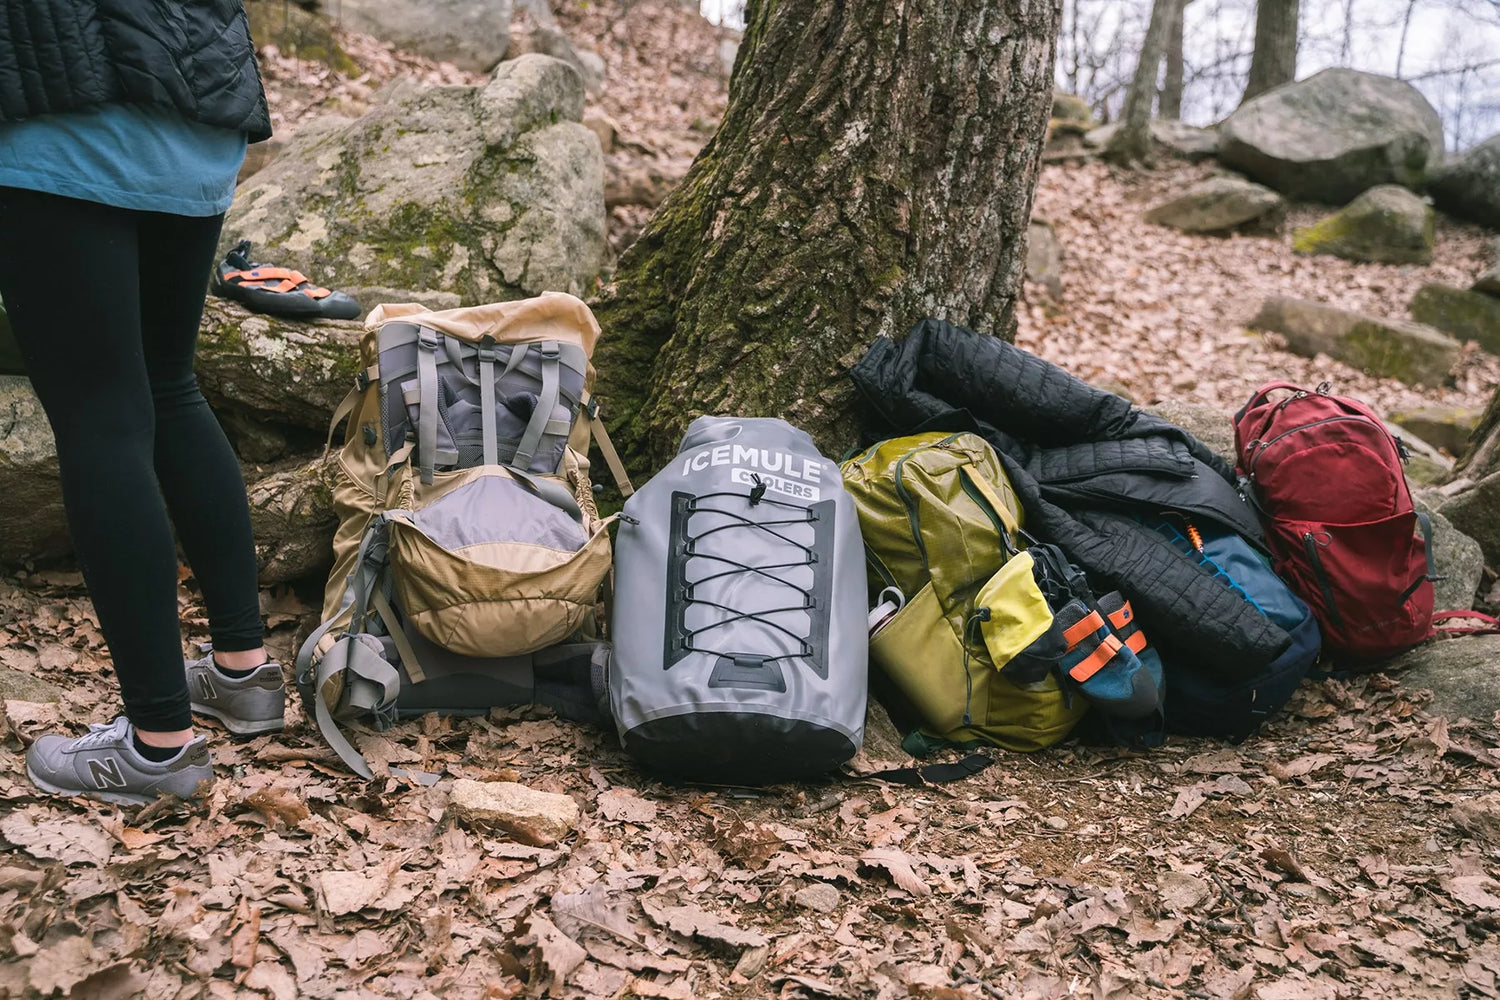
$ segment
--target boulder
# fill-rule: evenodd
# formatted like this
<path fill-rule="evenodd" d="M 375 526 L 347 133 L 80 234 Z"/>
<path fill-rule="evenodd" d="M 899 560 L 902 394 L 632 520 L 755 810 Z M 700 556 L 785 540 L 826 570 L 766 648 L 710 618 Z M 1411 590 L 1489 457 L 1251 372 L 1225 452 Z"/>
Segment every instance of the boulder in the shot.
<path fill-rule="evenodd" d="M 1381 185 L 1364 192 L 1342 209 L 1312 225 L 1295 231 L 1293 242 L 1294 251 L 1305 254 L 1329 254 L 1353 261 L 1362 262 L 1427 264 L 1431 262 L 1435 243 L 1434 212 L 1419 196 L 1399 185 Z"/>
<path fill-rule="evenodd" d="M 267 166 L 286 148 L 286 142 L 278 138 L 274 138 L 249 145 L 237 177 L 237 184 L 241 184 Z"/>
<path fill-rule="evenodd" d="M 455 293 L 466 304 L 512 299 L 550 290 L 587 294 L 604 260 L 606 219 L 603 198 L 603 159 L 596 137 L 582 125 L 583 91 L 576 69 L 549 56 L 529 55 L 503 63 L 485 87 L 424 87 L 406 81 L 363 118 L 292 137 L 285 151 L 238 190 L 224 226 L 223 249 L 248 238 L 255 257 L 304 271 L 326 287 L 349 288 L 371 285 Z"/>
<path fill-rule="evenodd" d="M 1219 144 L 1219 135 L 1214 130 L 1195 127 L 1173 119 L 1153 119 L 1150 124 L 1150 132 L 1154 143 L 1160 151 L 1174 157 L 1194 162 L 1216 155 Z M 1088 131 L 1083 138 L 1084 147 L 1094 152 L 1101 152 L 1120 127 L 1119 123 L 1111 123 Z"/>
<path fill-rule="evenodd" d="M 1166 400 L 1143 409 L 1148 412 L 1186 430 L 1232 467 L 1236 464 L 1233 418 L 1232 413 L 1210 405 L 1170 400 Z"/>
<path fill-rule="evenodd" d="M 1435 329 L 1415 323 L 1369 317 L 1319 303 L 1286 297 L 1269 297 L 1248 325 L 1253 329 L 1278 333 L 1286 338 L 1290 350 L 1307 357 L 1324 354 L 1380 377 L 1389 377 L 1413 385 L 1440 386 L 1447 381 L 1463 350 L 1458 342 Z"/>
<path fill-rule="evenodd" d="M 321 64 L 348 77 L 358 77 L 364 72 L 357 62 L 342 48 L 332 25 L 327 18 L 284 0 L 248 0 L 244 4 L 252 38 L 257 49 L 272 46 L 282 55 L 304 62 Z"/>
<path fill-rule="evenodd" d="M 1448 333 L 1462 340 L 1472 340 L 1489 353 L 1500 355 L 1500 299 L 1476 292 L 1438 283 L 1429 283 L 1421 287 L 1413 297 L 1409 310 L 1414 319 Z"/>
<path fill-rule="evenodd" d="M 1093 114 L 1091 105 L 1084 98 L 1055 89 L 1051 113 L 1051 119 L 1056 120 L 1089 123 L 1093 122 Z"/>
<path fill-rule="evenodd" d="M 1475 280 L 1470 290 L 1474 292 L 1494 297 L 1500 297 L 1500 263 L 1492 265 Z M 3 312 L 0 312 L 0 317 L 3 317 Z"/>
<path fill-rule="evenodd" d="M 1062 297 L 1061 247 L 1052 224 L 1043 220 L 1033 219 L 1028 226 L 1027 240 L 1026 280 L 1044 285 L 1054 301 Z"/>
<path fill-rule="evenodd" d="M 460 821 L 486 829 L 495 829 L 531 846 L 546 846 L 560 841 L 578 825 L 581 813 L 575 800 L 567 795 L 538 791 L 517 783 L 500 781 L 489 782 L 459 778 L 454 784 L 450 800 L 450 810 Z"/>
<path fill-rule="evenodd" d="M 50 682 L 26 672 L 7 667 L 0 666 L 0 708 L 7 701 L 18 701 L 35 703 L 58 702 L 62 697 L 62 689 Z"/>
<path fill-rule="evenodd" d="M 1434 583 L 1435 600 L 1434 605 L 1437 610 L 1467 610 L 1472 608 L 1483 576 L 1485 561 L 1482 548 L 1476 540 L 1455 528 L 1450 520 L 1434 507 L 1434 503 L 1442 498 L 1430 495 L 1413 497 L 1417 511 L 1429 515 L 1433 538 L 1433 561 L 1436 573 L 1443 578 Z"/>
<path fill-rule="evenodd" d="M 1406 432 L 1456 457 L 1462 454 L 1466 448 L 1469 437 L 1480 418 L 1482 410 L 1474 408 L 1433 404 L 1415 409 L 1390 413 L 1390 421 Z"/>
<path fill-rule="evenodd" d="M 1428 168 L 1442 159 L 1444 140 L 1441 120 L 1426 98 L 1410 84 L 1395 79 L 1338 67 L 1263 93 L 1240 106 L 1220 127 L 1219 160 L 1293 199 L 1343 205 L 1375 185 L 1394 183 L 1420 190 Z"/>
<path fill-rule="evenodd" d="M 1438 507 L 1439 512 L 1451 522 L 1456 529 L 1477 541 L 1483 552 L 1487 565 L 1500 567 L 1500 472 L 1495 472 L 1479 480 L 1472 485 L 1450 497 Z"/>
<path fill-rule="evenodd" d="M 0 376 L 0 475 L 0 563 L 15 563 L 30 559 L 47 559 L 65 554 L 70 550 L 55 449 L 50 426 L 28 380 L 18 376 Z"/>
<path fill-rule="evenodd" d="M 1431 170 L 1428 177 L 1428 190 L 1437 206 L 1448 214 L 1495 229 L 1500 227 L 1500 135 L 1496 135 L 1458 156 Z"/>
<path fill-rule="evenodd" d="M 313 432 L 321 440 L 333 411 L 349 390 L 361 366 L 358 345 L 364 331 L 360 324 L 350 321 L 294 321 L 250 312 L 234 302 L 209 298 L 199 336 L 196 367 L 200 388 L 218 412 L 275 427 L 291 427 Z"/>
<path fill-rule="evenodd" d="M 450 62 L 461 69 L 473 72 L 487 72 L 506 56 L 513 10 L 512 0 L 339 0 L 338 8 L 341 27 L 367 34 L 435 60 Z"/>
<path fill-rule="evenodd" d="M 621 127 L 618 121 L 603 111 L 596 109 L 590 109 L 585 115 L 582 123 L 593 132 L 599 140 L 602 152 L 607 155 L 614 151 L 617 142 L 621 133 Z"/>
<path fill-rule="evenodd" d="M 249 485 L 247 489 L 260 583 L 267 586 L 323 577 L 332 566 L 332 542 L 338 523 L 332 500 L 336 456 L 331 455 L 265 477 Z"/>
<path fill-rule="evenodd" d="M 589 93 L 598 93 L 604 82 L 604 62 L 596 53 L 576 48 L 566 35 L 554 25 L 539 25 L 523 31 L 517 31 L 511 36 L 510 47 L 506 59 L 516 58 L 526 54 L 542 54 L 568 63 L 576 69 Z"/>
<path fill-rule="evenodd" d="M 1434 714 L 1451 718 L 1465 717 L 1487 723 L 1500 711 L 1500 671 L 1494 668 L 1500 661 L 1500 635 L 1461 637 L 1434 641 L 1406 653 L 1392 661 L 1386 667 L 1387 672 L 1395 674 L 1407 688 L 1430 690 L 1434 696 L 1428 710 Z"/>
<path fill-rule="evenodd" d="M 1270 189 L 1237 176 L 1226 175 L 1209 178 L 1193 185 L 1178 195 L 1151 208 L 1145 215 L 1145 221 L 1191 233 L 1223 233 L 1246 228 L 1261 231 L 1276 231 L 1285 215 L 1286 202 L 1280 195 Z"/>

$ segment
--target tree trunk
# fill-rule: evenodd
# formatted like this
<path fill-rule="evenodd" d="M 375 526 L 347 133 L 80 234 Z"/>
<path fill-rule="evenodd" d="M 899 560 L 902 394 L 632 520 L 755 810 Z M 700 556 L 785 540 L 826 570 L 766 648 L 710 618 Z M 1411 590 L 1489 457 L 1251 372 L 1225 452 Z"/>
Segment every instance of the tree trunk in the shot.
<path fill-rule="evenodd" d="M 1456 465 L 1456 472 L 1466 478 L 1477 480 L 1500 470 L 1500 389 L 1497 389 L 1483 415 L 1470 436 L 1467 448 Z"/>
<path fill-rule="evenodd" d="M 1183 50 L 1185 10 L 1188 0 L 1176 4 L 1169 23 L 1165 47 L 1165 71 L 1159 99 L 1158 112 L 1160 117 L 1166 119 L 1181 119 L 1181 112 L 1185 71 Z"/>
<path fill-rule="evenodd" d="M 1254 46 L 1248 81 L 1241 103 L 1273 88 L 1295 80 L 1298 43 L 1298 0 L 1258 0 Z"/>
<path fill-rule="evenodd" d="M 1119 128 L 1111 137 L 1103 155 L 1109 161 L 1120 165 L 1151 164 L 1154 159 L 1150 129 L 1151 111 L 1157 91 L 1157 82 L 1170 24 L 1179 16 L 1182 0 L 1154 0 L 1151 16 L 1136 69 L 1126 98 Z"/>
<path fill-rule="evenodd" d="M 704 413 L 780 416 L 810 431 L 825 451 L 836 455 L 855 442 L 854 395 L 846 370 L 875 335 L 901 335 L 918 320 L 931 315 L 1011 338 L 1026 259 L 1026 233 L 1051 101 L 1057 6 L 1014 0 L 843 0 L 752 0 L 724 121 L 686 176 L 625 255 L 596 309 L 605 333 L 597 353 L 598 388 L 617 440 L 637 472 L 669 458 L 691 418 Z"/>

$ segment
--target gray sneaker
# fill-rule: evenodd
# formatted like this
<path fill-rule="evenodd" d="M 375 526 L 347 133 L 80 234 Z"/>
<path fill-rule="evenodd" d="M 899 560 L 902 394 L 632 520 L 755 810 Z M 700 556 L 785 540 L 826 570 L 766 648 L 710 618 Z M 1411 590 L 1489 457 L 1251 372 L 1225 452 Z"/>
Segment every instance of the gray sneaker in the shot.
<path fill-rule="evenodd" d="M 147 760 L 134 749 L 132 724 L 123 715 L 109 725 L 93 724 L 86 735 L 72 739 L 57 735 L 39 737 L 26 754 L 26 774 L 38 788 L 54 794 L 90 796 L 116 805 L 143 805 L 168 792 L 184 799 L 193 797 L 202 782 L 212 780 L 213 775 L 206 737 L 198 735 L 174 759 L 159 763 Z"/>
<path fill-rule="evenodd" d="M 206 656 L 185 664 L 192 711 L 218 719 L 232 734 L 244 736 L 256 735 L 281 730 L 284 725 L 285 689 L 281 666 L 270 661 L 243 678 L 231 678 L 215 667 L 211 650 Z"/>

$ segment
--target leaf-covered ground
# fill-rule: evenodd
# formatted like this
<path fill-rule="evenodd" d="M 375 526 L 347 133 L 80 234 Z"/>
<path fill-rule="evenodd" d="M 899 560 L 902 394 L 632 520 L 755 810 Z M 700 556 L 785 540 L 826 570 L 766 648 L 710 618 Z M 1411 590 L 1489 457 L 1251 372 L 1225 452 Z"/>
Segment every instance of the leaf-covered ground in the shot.
<path fill-rule="evenodd" d="M 1177 739 L 1146 755 L 1072 745 L 1029 756 L 1003 753 L 990 769 L 962 783 L 914 789 L 849 779 L 760 790 L 663 784 L 636 770 L 610 735 L 523 709 L 478 720 L 429 719 L 358 739 L 380 776 L 368 785 L 339 768 L 294 705 L 288 732 L 240 743 L 209 727 L 219 778 L 205 801 L 125 810 L 38 795 L 23 776 L 21 749 L 39 731 L 111 718 L 116 700 L 87 602 L 69 574 L 42 573 L 0 585 L 0 663 L 61 687 L 61 703 L 5 702 L 0 740 L 0 997 L 444 997 L 574 996 L 601 997 L 1253 998 L 1500 997 L 1500 735 L 1493 720 L 1447 722 L 1422 713 L 1422 696 L 1383 676 L 1308 682 L 1288 712 L 1240 747 Z M 573 797 L 583 812 L 576 832 L 551 847 L 528 846 L 457 820 L 446 806 L 454 778 L 513 781 Z M 285 655 L 303 607 L 290 594 L 267 595 L 275 647 Z M 201 632 L 202 612 L 186 589 L 183 619 Z"/>

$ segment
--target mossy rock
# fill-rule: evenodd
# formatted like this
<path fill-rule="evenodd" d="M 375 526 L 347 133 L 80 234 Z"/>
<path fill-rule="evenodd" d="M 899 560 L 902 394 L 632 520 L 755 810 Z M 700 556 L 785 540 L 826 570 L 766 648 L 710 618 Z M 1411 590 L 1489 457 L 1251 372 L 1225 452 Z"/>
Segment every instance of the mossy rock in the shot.
<path fill-rule="evenodd" d="M 605 249 L 603 158 L 596 136 L 582 125 L 583 87 L 573 67 L 543 55 L 529 55 L 504 63 L 484 87 L 401 85 L 365 117 L 294 136 L 285 152 L 239 187 L 224 226 L 221 250 L 248 238 L 256 258 L 296 268 L 328 287 L 376 286 L 454 293 L 466 304 L 515 299 L 548 290 L 587 294 L 602 265 Z"/>
<path fill-rule="evenodd" d="M 1051 118 L 1055 120 L 1074 122 L 1089 124 L 1093 122 L 1093 113 L 1091 105 L 1081 97 L 1061 91 L 1054 91 Z"/>
<path fill-rule="evenodd" d="M 1441 386 L 1448 383 L 1461 353 L 1461 344 L 1436 329 L 1416 323 L 1365 316 L 1320 303 L 1286 297 L 1274 297 L 1265 301 L 1258 315 L 1247 324 L 1253 329 L 1278 333 L 1285 337 L 1290 350 L 1307 357 L 1324 354 L 1380 377 L 1393 378 L 1411 385 Z"/>
<path fill-rule="evenodd" d="M 284 0 L 246 0 L 245 8 L 249 21 L 252 38 L 257 48 L 273 44 L 281 54 L 307 62 L 322 64 L 345 76 L 358 77 L 364 70 L 339 44 L 331 26 L 325 18 Z"/>
<path fill-rule="evenodd" d="M 1359 262 L 1429 264 L 1432 259 L 1435 241 L 1434 212 L 1417 196 L 1401 186 L 1382 185 L 1366 191 L 1343 209 L 1294 234 L 1293 247 L 1296 252 L 1306 254 L 1328 254 Z"/>
<path fill-rule="evenodd" d="M 1416 320 L 1451 334 L 1459 339 L 1475 341 L 1483 350 L 1500 356 L 1500 299 L 1491 296 L 1438 283 L 1431 283 L 1421 287 L 1413 298 L 1410 307 L 1411 314 Z"/>
<path fill-rule="evenodd" d="M 1465 451 L 1469 437 L 1483 413 L 1479 408 L 1434 405 L 1390 414 L 1390 421 L 1416 437 L 1456 457 Z"/>

